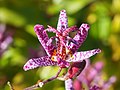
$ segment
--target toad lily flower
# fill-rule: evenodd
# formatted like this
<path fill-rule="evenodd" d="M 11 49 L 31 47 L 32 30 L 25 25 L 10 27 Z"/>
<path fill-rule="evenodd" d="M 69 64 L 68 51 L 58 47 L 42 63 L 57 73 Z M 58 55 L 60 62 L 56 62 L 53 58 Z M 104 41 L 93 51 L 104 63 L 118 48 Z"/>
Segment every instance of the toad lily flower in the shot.
<path fill-rule="evenodd" d="M 54 28 L 50 26 L 49 25 L 47 29 L 44 29 L 44 26 L 39 24 L 35 25 L 34 29 L 36 34 L 38 38 L 38 39 L 45 50 L 47 54 L 47 56 L 45 56 L 38 58 L 33 58 L 27 61 L 23 68 L 25 71 L 39 67 L 46 66 L 51 66 L 56 65 L 60 67 L 62 70 L 62 68 L 66 68 L 70 67 L 70 62 L 81 62 L 85 59 L 89 58 L 94 55 L 98 53 L 100 53 L 101 50 L 100 49 L 96 49 L 87 51 L 77 52 L 77 51 L 82 44 L 85 40 L 87 36 L 89 28 L 89 25 L 87 24 L 82 24 L 79 29 L 75 26 L 72 26 L 68 28 L 68 22 L 66 12 L 65 10 L 61 10 L 58 22 L 57 29 Z M 73 38 L 69 37 L 69 33 L 73 31 L 77 31 L 76 35 Z M 52 32 L 56 34 L 57 35 L 50 38 L 49 38 L 47 34 L 47 30 L 48 32 Z M 56 45 L 53 45 L 52 42 L 55 38 L 56 41 Z M 56 79 L 61 70 L 60 69 L 58 74 L 57 72 L 56 78 L 55 76 Z"/>

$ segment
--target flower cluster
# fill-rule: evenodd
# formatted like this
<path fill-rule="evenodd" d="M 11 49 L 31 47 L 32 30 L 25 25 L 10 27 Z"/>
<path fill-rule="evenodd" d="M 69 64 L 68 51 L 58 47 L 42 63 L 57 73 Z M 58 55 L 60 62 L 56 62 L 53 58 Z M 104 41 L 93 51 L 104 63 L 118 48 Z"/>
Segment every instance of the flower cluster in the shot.
<path fill-rule="evenodd" d="M 45 56 L 38 58 L 33 58 L 27 61 L 23 68 L 25 71 L 39 67 L 46 66 L 51 66 L 56 65 L 60 67 L 59 71 L 58 72 L 55 77 L 53 77 L 45 81 L 41 82 L 40 82 L 38 86 L 40 87 L 49 81 L 53 80 L 54 79 L 58 78 L 60 79 L 58 75 L 59 75 L 63 67 L 64 68 L 69 68 L 68 73 L 66 76 L 62 76 L 64 77 L 63 79 L 65 80 L 70 79 L 74 77 L 75 77 L 80 74 L 80 73 L 84 68 L 86 64 L 85 59 L 89 58 L 94 55 L 101 52 L 101 50 L 99 49 L 93 49 L 93 50 L 77 52 L 77 51 L 81 45 L 82 45 L 86 38 L 90 27 L 89 26 L 88 24 L 84 24 L 84 23 L 78 28 L 79 27 L 75 26 L 68 27 L 68 22 L 66 12 L 65 10 L 61 10 L 58 22 L 57 29 L 54 28 L 48 25 L 48 28 L 46 29 L 44 29 L 44 26 L 39 24 L 35 25 L 34 29 L 39 41 L 41 41 L 40 42 L 47 54 L 47 56 Z M 72 31 L 76 31 L 77 32 L 75 36 L 72 39 L 69 35 L 70 31 L 71 33 Z M 52 32 L 56 34 L 57 35 L 49 38 L 47 32 Z M 54 40 L 56 40 L 56 44 L 54 46 L 53 41 Z M 80 69 L 82 70 L 79 70 Z"/>
<path fill-rule="evenodd" d="M 96 63 L 91 65 L 90 62 L 90 60 L 86 60 L 86 66 L 83 71 L 77 78 L 73 83 L 73 86 L 75 90 L 81 90 L 86 87 L 87 88 L 90 90 L 109 90 L 109 87 L 116 81 L 116 77 L 115 76 L 111 76 L 109 80 L 105 81 L 103 78 L 103 74 L 102 71 L 104 64 L 105 63 L 98 61 L 100 62 L 96 62 Z"/>

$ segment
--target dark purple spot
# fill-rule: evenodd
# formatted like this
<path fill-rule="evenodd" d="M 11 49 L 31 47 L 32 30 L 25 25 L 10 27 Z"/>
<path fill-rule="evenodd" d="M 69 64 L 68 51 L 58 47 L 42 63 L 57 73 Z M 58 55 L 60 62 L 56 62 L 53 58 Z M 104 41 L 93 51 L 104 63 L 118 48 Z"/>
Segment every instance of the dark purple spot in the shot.
<path fill-rule="evenodd" d="M 97 49 L 96 52 L 98 52 L 98 53 L 102 51 L 99 49 Z"/>
<path fill-rule="evenodd" d="M 83 28 L 82 33 L 85 34 L 86 34 L 87 30 L 86 32 L 86 28 Z"/>
<path fill-rule="evenodd" d="M 60 27 L 65 28 L 65 26 L 63 25 Z"/>
<path fill-rule="evenodd" d="M 30 63 L 30 66 L 34 64 Z"/>
<path fill-rule="evenodd" d="M 87 23 L 87 28 L 89 28 L 90 27 Z"/>
<path fill-rule="evenodd" d="M 25 66 L 26 70 L 28 67 L 29 66 Z"/>

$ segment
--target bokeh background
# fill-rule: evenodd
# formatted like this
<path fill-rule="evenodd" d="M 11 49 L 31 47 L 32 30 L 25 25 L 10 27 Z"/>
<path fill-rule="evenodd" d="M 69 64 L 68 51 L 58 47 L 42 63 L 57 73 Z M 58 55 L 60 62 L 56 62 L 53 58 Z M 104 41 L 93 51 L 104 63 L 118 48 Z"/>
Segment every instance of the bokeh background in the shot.
<path fill-rule="evenodd" d="M 27 60 L 34 57 L 38 57 L 46 55 L 37 38 L 33 29 L 34 25 L 37 24 L 41 24 L 45 26 L 45 28 L 49 25 L 50 25 L 56 28 L 59 15 L 59 11 L 63 9 L 66 9 L 68 17 L 69 25 L 69 26 L 76 25 L 79 27 L 82 23 L 89 23 L 90 27 L 89 34 L 84 44 L 80 47 L 79 51 L 82 50 L 88 50 L 96 48 L 100 48 L 102 51 L 101 53 L 91 58 L 91 63 L 94 63 L 98 61 L 103 61 L 105 65 L 104 66 L 103 70 L 104 78 L 109 79 L 110 76 L 114 75 L 117 77 L 117 81 L 111 86 L 110 90 L 120 90 L 120 70 L 119 72 L 120 66 L 120 0 L 0 0 L 0 46 L 0 90 L 10 90 L 7 84 L 7 81 L 10 81 L 13 85 L 15 89 L 16 90 L 23 90 L 23 88 L 30 86 L 36 83 L 39 79 L 43 80 L 48 78 L 54 75 L 57 71 L 58 67 L 43 67 L 28 71 L 23 71 L 23 66 Z M 45 85 L 43 88 L 39 89 L 40 90 L 64 90 L 64 82 L 56 80 Z M 54 34 L 49 33 L 49 36 L 52 36 Z"/>

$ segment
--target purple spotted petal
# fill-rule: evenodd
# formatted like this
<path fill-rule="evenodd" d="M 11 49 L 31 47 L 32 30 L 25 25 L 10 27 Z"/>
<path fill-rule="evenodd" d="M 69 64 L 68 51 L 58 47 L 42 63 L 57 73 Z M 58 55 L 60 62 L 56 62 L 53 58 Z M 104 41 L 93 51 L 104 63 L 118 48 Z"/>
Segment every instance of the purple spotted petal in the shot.
<path fill-rule="evenodd" d="M 105 90 L 109 90 L 110 86 L 114 83 L 116 82 L 116 77 L 115 76 L 111 76 L 109 80 L 106 82 L 104 84 L 102 88 Z"/>
<path fill-rule="evenodd" d="M 25 71 L 39 67 L 46 66 L 50 66 L 57 65 L 57 62 L 52 61 L 50 58 L 51 57 L 46 56 L 39 58 L 35 58 L 31 59 L 25 64 L 23 68 Z"/>
<path fill-rule="evenodd" d="M 66 12 L 65 10 L 61 10 L 60 13 L 58 22 L 57 29 L 59 32 L 63 32 L 64 30 L 68 28 L 68 21 L 67 17 Z"/>
<path fill-rule="evenodd" d="M 50 56 L 51 56 L 54 48 L 56 47 L 54 46 L 53 45 L 52 43 L 48 45 L 46 44 L 49 40 L 49 38 L 46 32 L 46 30 L 44 30 L 44 26 L 40 25 L 38 25 L 38 24 L 34 26 L 34 29 L 38 38 L 38 39 L 45 50 L 49 57 Z"/>
<path fill-rule="evenodd" d="M 72 79 L 67 79 L 69 80 L 65 80 L 65 90 L 74 90 L 73 86 L 73 82 Z"/>
<path fill-rule="evenodd" d="M 88 51 L 78 52 L 74 53 L 73 57 L 65 61 L 72 62 L 76 62 L 83 61 L 85 59 L 89 58 L 94 55 L 101 52 L 101 50 L 99 49 L 96 49 Z"/>
<path fill-rule="evenodd" d="M 69 48 L 70 46 L 70 48 L 73 52 L 73 53 L 77 50 L 78 50 L 81 45 L 82 45 L 86 38 L 87 37 L 89 28 L 90 28 L 88 24 L 82 24 L 79 29 L 77 33 L 73 39 L 78 43 L 76 44 L 74 43 L 70 43 Z"/>
<path fill-rule="evenodd" d="M 103 90 L 101 88 L 95 85 L 91 87 L 90 90 Z"/>

